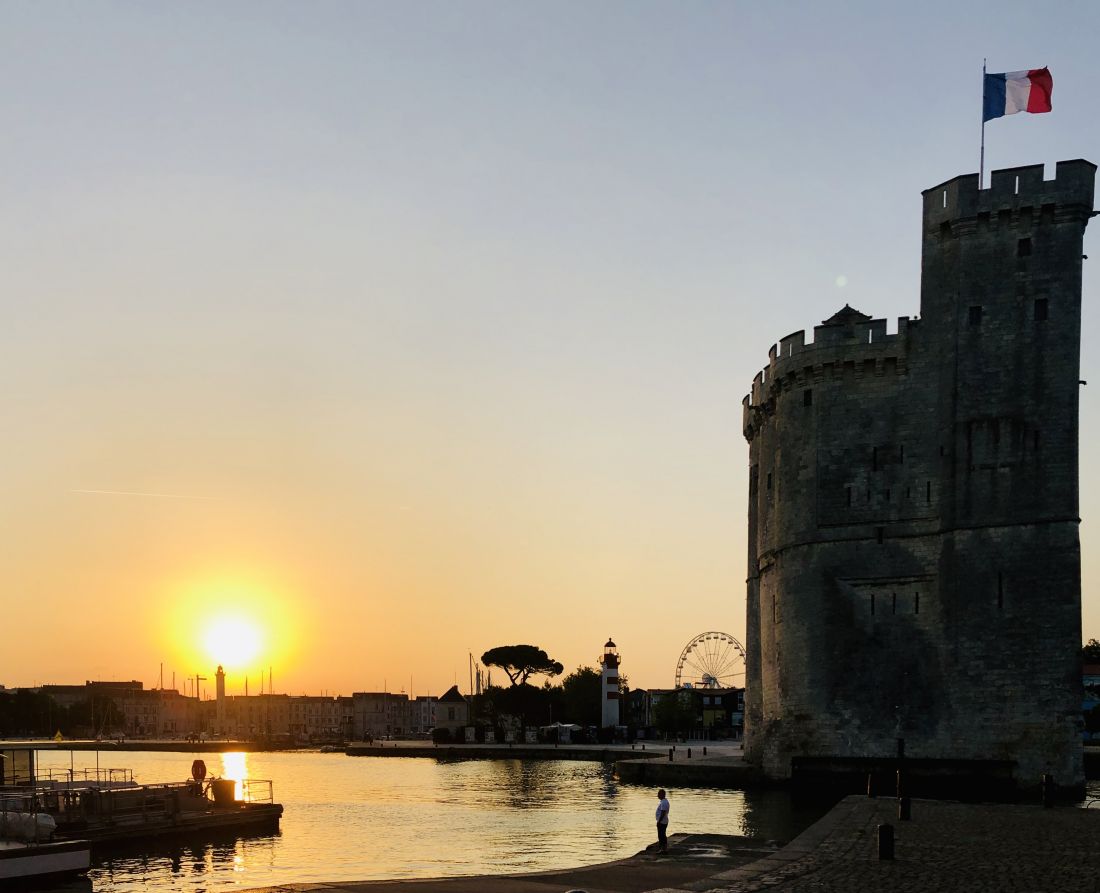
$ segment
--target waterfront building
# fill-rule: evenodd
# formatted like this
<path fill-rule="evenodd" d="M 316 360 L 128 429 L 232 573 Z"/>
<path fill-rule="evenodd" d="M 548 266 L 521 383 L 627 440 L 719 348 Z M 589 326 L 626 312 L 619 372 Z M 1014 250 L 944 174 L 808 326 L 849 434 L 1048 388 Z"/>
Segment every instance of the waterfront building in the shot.
<path fill-rule="evenodd" d="M 436 708 L 436 720 L 435 727 L 449 730 L 453 734 L 456 730 L 461 729 L 469 724 L 469 706 L 467 700 L 458 692 L 457 684 L 453 686 L 439 698 Z"/>
<path fill-rule="evenodd" d="M 1095 165 L 1078 160 L 1058 162 L 1054 179 L 1045 180 L 1042 165 L 992 171 L 990 188 L 981 189 L 977 174 L 957 177 L 923 192 L 920 319 L 899 318 L 896 333 L 887 333 L 887 323 L 846 306 L 814 329 L 812 342 L 800 330 L 774 344 L 743 405 L 743 432 L 749 443 L 749 480 L 745 758 L 773 777 L 788 778 L 802 760 L 905 756 L 936 760 L 998 761 L 1012 766 L 1017 781 L 1028 786 L 1050 772 L 1060 786 L 1082 786 L 1080 642 L 1081 618 L 1078 483 L 1078 425 L 1083 235 L 1093 208 Z"/>
<path fill-rule="evenodd" d="M 664 698 L 675 697 L 679 699 L 686 720 L 690 717 L 684 730 L 688 736 L 709 739 L 739 738 L 743 732 L 745 690 L 741 688 L 693 687 L 684 686 L 680 688 L 637 690 L 631 690 L 632 712 L 639 727 L 658 727 L 657 708 Z"/>
<path fill-rule="evenodd" d="M 411 730 L 413 734 L 421 735 L 429 732 L 436 725 L 436 709 L 438 700 L 435 696 L 416 696 L 411 706 Z"/>
<path fill-rule="evenodd" d="M 245 740 L 265 738 L 283 739 L 303 743 L 328 742 L 338 739 L 425 734 L 435 725 L 437 697 L 419 696 L 411 701 L 406 693 L 357 693 L 352 696 L 294 696 L 285 694 L 227 695 L 227 676 L 220 665 L 215 674 L 215 698 L 202 700 L 173 689 L 146 689 L 140 681 L 110 682 L 88 681 L 82 685 L 49 684 L 27 690 L 49 696 L 58 709 L 56 718 L 45 717 L 51 734 L 62 715 L 68 718 L 68 733 L 81 736 L 180 737 L 191 735 L 208 735 Z"/>
<path fill-rule="evenodd" d="M 352 694 L 353 708 L 354 737 L 360 741 L 369 738 L 400 737 L 407 734 L 410 724 L 410 711 L 408 695 L 402 693 L 396 694 L 385 692 L 356 692 Z"/>

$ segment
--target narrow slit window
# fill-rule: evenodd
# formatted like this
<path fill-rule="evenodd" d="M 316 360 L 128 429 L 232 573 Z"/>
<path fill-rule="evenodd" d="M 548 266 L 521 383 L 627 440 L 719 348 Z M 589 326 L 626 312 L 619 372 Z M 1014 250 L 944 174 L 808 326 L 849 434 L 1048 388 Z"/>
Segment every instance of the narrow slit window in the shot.
<path fill-rule="evenodd" d="M 876 540 L 878 544 L 882 544 L 884 541 L 884 527 L 878 526 L 876 529 Z"/>
<path fill-rule="evenodd" d="M 813 401 L 813 393 L 812 389 L 807 389 L 803 391 L 804 406 L 811 406 Z"/>
<path fill-rule="evenodd" d="M 876 612 L 875 595 L 872 591 L 870 598 L 870 605 L 871 615 L 875 615 Z"/>
<path fill-rule="evenodd" d="M 1034 321 L 1046 321 L 1048 318 L 1048 299 L 1044 298 L 1036 299 L 1034 303 Z"/>
<path fill-rule="evenodd" d="M 891 488 L 886 488 L 885 493 L 885 501 L 890 504 L 891 498 Z"/>
<path fill-rule="evenodd" d="M 896 615 L 897 609 L 897 594 L 895 591 L 892 595 L 892 613 Z"/>
<path fill-rule="evenodd" d="M 914 613 L 919 615 L 920 607 L 920 593 L 916 592 L 914 596 Z"/>
<path fill-rule="evenodd" d="M 768 472 L 766 478 L 766 489 L 770 491 L 772 488 L 772 480 L 773 482 L 772 472 Z"/>
<path fill-rule="evenodd" d="M 973 327 L 980 326 L 982 321 L 982 306 L 978 305 L 973 305 L 969 307 L 968 316 L 968 324 Z"/>
<path fill-rule="evenodd" d="M 1032 241 L 1030 237 L 1019 239 L 1017 245 L 1017 257 L 1026 257 L 1031 255 L 1032 251 Z"/>
<path fill-rule="evenodd" d="M 926 484 L 926 503 L 930 504 L 931 500 L 931 484 L 929 480 Z"/>

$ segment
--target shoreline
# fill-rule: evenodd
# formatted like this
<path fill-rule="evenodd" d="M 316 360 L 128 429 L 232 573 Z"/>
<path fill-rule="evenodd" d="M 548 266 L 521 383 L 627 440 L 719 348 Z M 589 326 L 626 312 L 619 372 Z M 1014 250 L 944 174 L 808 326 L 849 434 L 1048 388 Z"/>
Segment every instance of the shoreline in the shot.
<path fill-rule="evenodd" d="M 602 893 L 668 893 L 675 891 L 814 893 L 909 893 L 913 890 L 934 890 L 943 893 L 972 893 L 975 889 L 1057 890 L 1061 893 L 1092 893 L 1100 867 L 1100 851 L 1093 845 L 1100 830 L 1100 810 L 1065 807 L 1050 809 L 1029 805 L 913 800 L 910 820 L 900 820 L 895 799 L 850 795 L 782 848 L 751 838 L 701 834 L 671 834 L 669 856 L 656 856 L 653 846 L 625 859 L 580 868 L 507 875 L 293 884 L 243 890 L 247 893 L 337 890 L 353 893 L 557 893 L 564 889 L 588 889 Z M 879 842 L 883 826 L 891 827 L 889 857 L 883 857 Z"/>
<path fill-rule="evenodd" d="M 661 889 L 705 889 L 707 884 L 724 873 L 745 868 L 780 851 L 778 847 L 757 839 L 731 835 L 703 834 L 671 834 L 668 855 L 657 855 L 654 844 L 626 858 L 573 868 L 507 874 L 282 884 L 277 887 L 245 888 L 239 893 L 311 893 L 322 890 L 359 891 L 366 893 L 408 893 L 411 889 L 421 893 L 556 893 L 577 888 L 597 890 L 601 893 L 639 893 Z"/>

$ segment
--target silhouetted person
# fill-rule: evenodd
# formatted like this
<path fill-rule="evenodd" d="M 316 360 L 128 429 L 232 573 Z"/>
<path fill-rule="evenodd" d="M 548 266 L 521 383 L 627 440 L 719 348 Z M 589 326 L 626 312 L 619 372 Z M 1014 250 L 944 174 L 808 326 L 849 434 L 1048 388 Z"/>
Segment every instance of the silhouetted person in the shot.
<path fill-rule="evenodd" d="M 662 853 L 666 853 L 668 849 L 667 836 L 667 830 L 670 806 L 664 789 L 660 789 L 657 793 L 659 803 L 656 812 L 656 821 L 658 837 L 658 852 Z"/>

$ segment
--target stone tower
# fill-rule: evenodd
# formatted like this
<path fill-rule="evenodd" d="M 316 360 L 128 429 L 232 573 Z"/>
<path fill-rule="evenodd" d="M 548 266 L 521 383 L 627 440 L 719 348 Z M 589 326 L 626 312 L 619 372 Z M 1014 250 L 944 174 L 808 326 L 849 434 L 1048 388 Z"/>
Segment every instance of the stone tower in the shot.
<path fill-rule="evenodd" d="M 1079 160 L 1058 163 L 1054 180 L 1044 180 L 1042 165 L 993 171 L 990 189 L 979 189 L 977 174 L 958 177 L 923 193 L 921 319 L 899 318 L 898 331 L 847 306 L 814 330 L 811 344 L 800 331 L 781 340 L 744 401 L 743 429 L 750 446 L 746 727 L 746 757 L 774 777 L 787 777 L 799 757 L 893 757 L 900 737 L 911 757 L 1014 761 L 1017 782 L 1030 786 L 1046 771 L 1065 787 L 1084 783 L 1080 731 L 1080 561 L 1078 531 L 1078 404 L 1083 234 L 1092 212 L 1095 164 Z"/>

